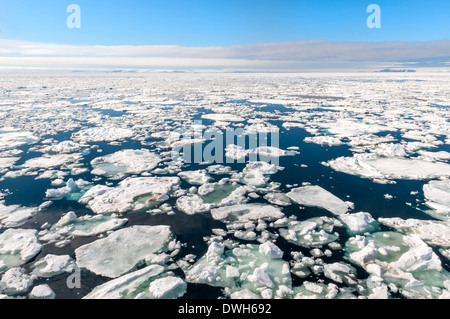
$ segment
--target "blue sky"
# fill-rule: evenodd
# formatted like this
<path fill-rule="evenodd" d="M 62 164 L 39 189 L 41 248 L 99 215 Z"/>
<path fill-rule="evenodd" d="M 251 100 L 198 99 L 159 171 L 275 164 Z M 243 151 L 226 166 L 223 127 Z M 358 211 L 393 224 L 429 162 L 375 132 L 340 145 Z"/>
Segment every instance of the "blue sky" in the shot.
<path fill-rule="evenodd" d="M 253 0 L 168 0 L 164 1 L 140 0 L 0 0 L 0 70 L 33 68 L 82 69 L 178 69 L 257 70 L 283 71 L 300 70 L 311 67 L 315 69 L 354 69 L 417 65 L 445 67 L 450 71 L 450 1 L 446 0 Z M 65 10 L 72 3 L 81 7 L 81 29 L 69 29 L 65 23 L 69 15 Z M 381 6 L 381 29 L 368 29 L 366 22 L 369 15 L 366 10 L 371 3 Z"/>
<path fill-rule="evenodd" d="M 450 39 L 450 0 L 390 0 L 386 1 L 342 0 L 193 0 L 142 1 L 134 0 L 121 1 L 115 0 L 0 0 L 0 38 L 53 43 L 94 45 L 169 45 L 174 44 L 184 46 L 224 46 L 268 42 L 298 41 L 316 39 L 336 41 L 356 41 L 363 42 L 386 41 L 425 41 Z M 67 29 L 65 22 L 68 15 L 65 8 L 72 3 L 80 5 L 82 12 L 82 29 Z M 365 22 L 368 16 L 366 9 L 371 2 L 380 5 L 382 12 L 382 29 L 368 29 Z"/>

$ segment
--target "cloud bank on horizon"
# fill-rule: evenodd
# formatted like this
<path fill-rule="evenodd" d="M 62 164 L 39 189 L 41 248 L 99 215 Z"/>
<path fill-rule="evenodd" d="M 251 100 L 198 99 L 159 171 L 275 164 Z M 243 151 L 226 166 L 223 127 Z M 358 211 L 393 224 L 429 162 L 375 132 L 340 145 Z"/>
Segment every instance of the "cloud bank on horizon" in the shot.
<path fill-rule="evenodd" d="M 383 66 L 420 66 L 428 64 L 430 66 L 450 66 L 450 41 L 406 42 L 399 41 L 383 42 L 343 42 L 319 40 L 263 43 L 223 47 L 219 46 L 203 47 L 187 47 L 175 45 L 110 45 L 112 46 L 56 44 L 0 39 L 0 68 L 5 69 L 92 69 L 104 70 L 121 68 L 142 70 L 147 69 L 190 69 L 271 70 L 334 69 L 350 69 L 355 67 L 359 69 L 376 68 Z"/>

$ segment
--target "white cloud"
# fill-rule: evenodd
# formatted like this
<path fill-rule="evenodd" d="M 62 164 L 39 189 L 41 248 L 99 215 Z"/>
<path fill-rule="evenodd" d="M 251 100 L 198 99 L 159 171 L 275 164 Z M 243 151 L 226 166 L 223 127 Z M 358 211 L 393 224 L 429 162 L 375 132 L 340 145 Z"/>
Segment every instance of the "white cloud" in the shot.
<path fill-rule="evenodd" d="M 352 42 L 335 42 L 318 40 L 310 41 L 266 43 L 233 46 L 229 47 L 183 47 L 175 45 L 154 45 L 140 46 L 124 45 L 112 46 L 52 44 L 0 39 L 0 67 L 5 67 L 80 68 L 104 67 L 137 68 L 166 68 L 188 68 L 192 67 L 203 68 L 217 67 L 221 68 L 278 69 L 303 68 L 313 63 L 316 67 L 323 68 L 350 67 L 369 63 L 377 65 L 379 63 L 430 61 L 444 63 L 450 61 L 450 41 L 416 42 L 384 42 L 374 43 Z"/>

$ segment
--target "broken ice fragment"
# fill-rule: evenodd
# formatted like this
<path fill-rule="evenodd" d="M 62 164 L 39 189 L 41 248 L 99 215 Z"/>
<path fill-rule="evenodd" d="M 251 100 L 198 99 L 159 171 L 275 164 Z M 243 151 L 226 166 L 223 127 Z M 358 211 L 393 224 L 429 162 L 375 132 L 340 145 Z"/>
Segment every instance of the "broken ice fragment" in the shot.
<path fill-rule="evenodd" d="M 170 241 L 174 238 L 168 226 L 134 226 L 122 229 L 114 232 L 106 238 L 99 239 L 89 244 L 83 245 L 75 250 L 76 262 L 79 267 L 85 268 L 101 276 L 112 278 L 116 278 L 125 273 L 131 270 L 148 255 L 158 252 L 168 251 Z"/>
<path fill-rule="evenodd" d="M 285 194 L 292 200 L 297 203 L 301 205 L 320 207 L 329 211 L 335 215 L 341 215 L 346 213 L 350 208 L 349 204 L 343 201 L 329 192 L 319 186 L 303 186 L 303 187 L 292 189 L 289 193 Z"/>

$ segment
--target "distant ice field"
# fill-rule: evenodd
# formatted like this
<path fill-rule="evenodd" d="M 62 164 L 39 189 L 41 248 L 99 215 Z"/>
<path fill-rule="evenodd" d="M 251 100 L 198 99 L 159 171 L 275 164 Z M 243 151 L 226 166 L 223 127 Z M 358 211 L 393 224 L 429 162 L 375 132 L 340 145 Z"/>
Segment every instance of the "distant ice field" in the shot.
<path fill-rule="evenodd" d="M 321 299 L 348 298 L 393 299 L 450 299 L 450 77 L 444 74 L 150 74 L 126 73 L 119 74 L 93 74 L 9 75 L 0 77 L 0 298 L 139 298 L 162 299 L 182 298 Z"/>

